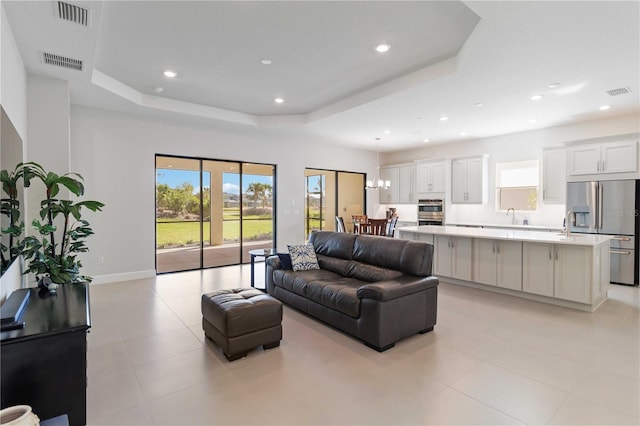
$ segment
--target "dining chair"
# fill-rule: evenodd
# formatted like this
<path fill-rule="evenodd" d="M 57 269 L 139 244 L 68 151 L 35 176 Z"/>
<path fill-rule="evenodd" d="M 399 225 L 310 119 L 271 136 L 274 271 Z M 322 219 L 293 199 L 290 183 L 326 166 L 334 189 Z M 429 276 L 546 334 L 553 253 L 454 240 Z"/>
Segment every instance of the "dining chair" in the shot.
<path fill-rule="evenodd" d="M 398 217 L 399 216 L 395 215 L 388 221 L 386 228 L 385 236 L 387 236 L 393 238 L 396 225 L 397 225 Z"/>
<path fill-rule="evenodd" d="M 366 225 L 368 221 L 368 219 L 367 215 L 352 215 L 353 230 L 355 234 L 360 232 L 360 227 L 361 223 Z"/>
<path fill-rule="evenodd" d="M 384 236 L 387 224 L 387 219 L 369 219 L 367 225 L 367 233 L 370 235 L 375 235 Z"/>
<path fill-rule="evenodd" d="M 339 232 L 346 232 L 346 230 L 343 218 L 339 216 L 337 216 L 335 217 L 336 221 L 336 231 Z"/>

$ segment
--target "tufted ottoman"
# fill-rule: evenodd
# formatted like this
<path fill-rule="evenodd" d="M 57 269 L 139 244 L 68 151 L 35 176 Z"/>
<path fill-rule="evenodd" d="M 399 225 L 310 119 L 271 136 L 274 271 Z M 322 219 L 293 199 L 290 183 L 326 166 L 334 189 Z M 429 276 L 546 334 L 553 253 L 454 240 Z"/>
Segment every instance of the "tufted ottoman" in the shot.
<path fill-rule="evenodd" d="M 239 288 L 228 290 L 221 290 L 202 295 L 201 307 L 203 318 L 202 322 L 205 336 L 211 339 L 222 348 L 225 356 L 230 361 L 245 357 L 248 351 L 262 345 L 265 350 L 279 346 L 282 335 L 282 329 L 281 322 L 283 314 L 282 304 L 277 300 L 259 290 L 252 288 Z"/>

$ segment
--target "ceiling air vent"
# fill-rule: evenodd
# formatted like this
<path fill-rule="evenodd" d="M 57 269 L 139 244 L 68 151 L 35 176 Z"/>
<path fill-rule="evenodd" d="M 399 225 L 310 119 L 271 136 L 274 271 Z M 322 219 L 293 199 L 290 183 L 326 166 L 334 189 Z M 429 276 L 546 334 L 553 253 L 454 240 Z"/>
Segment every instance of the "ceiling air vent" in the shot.
<path fill-rule="evenodd" d="M 622 87 L 624 88 L 619 88 L 607 91 L 606 93 L 610 95 L 611 96 L 616 96 L 630 93 L 631 91 L 629 87 Z"/>
<path fill-rule="evenodd" d="M 83 63 L 81 60 L 73 59 L 62 56 L 49 53 L 43 52 L 42 57 L 44 63 L 61 67 L 75 70 L 82 71 L 83 67 Z"/>
<path fill-rule="evenodd" d="M 89 26 L 89 20 L 90 10 L 85 8 L 61 1 L 57 1 L 57 13 L 59 18 L 65 20 L 79 24 L 85 26 Z"/>

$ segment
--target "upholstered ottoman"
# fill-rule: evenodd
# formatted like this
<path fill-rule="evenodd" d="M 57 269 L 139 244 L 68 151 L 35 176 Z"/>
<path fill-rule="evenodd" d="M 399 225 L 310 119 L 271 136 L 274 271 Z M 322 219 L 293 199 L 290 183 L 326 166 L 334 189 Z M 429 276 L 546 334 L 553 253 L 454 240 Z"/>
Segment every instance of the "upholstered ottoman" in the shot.
<path fill-rule="evenodd" d="M 262 345 L 265 350 L 279 346 L 282 335 L 282 329 L 281 325 L 283 310 L 281 302 L 257 289 L 251 288 L 239 288 L 228 290 L 221 290 L 202 295 L 201 307 L 203 318 L 202 322 L 205 335 L 223 349 L 224 354 L 229 362 L 246 356 L 248 351 Z"/>

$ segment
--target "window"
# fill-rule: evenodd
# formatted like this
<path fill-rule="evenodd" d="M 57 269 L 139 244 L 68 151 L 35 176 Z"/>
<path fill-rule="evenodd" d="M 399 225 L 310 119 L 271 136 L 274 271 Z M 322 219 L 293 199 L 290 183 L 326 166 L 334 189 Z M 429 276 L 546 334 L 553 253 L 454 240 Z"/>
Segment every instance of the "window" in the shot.
<path fill-rule="evenodd" d="M 525 161 L 505 163 L 498 163 L 496 166 L 496 209 L 504 211 L 510 208 L 520 211 L 531 211 L 537 209 L 537 200 L 539 180 L 539 165 L 537 160 Z"/>

